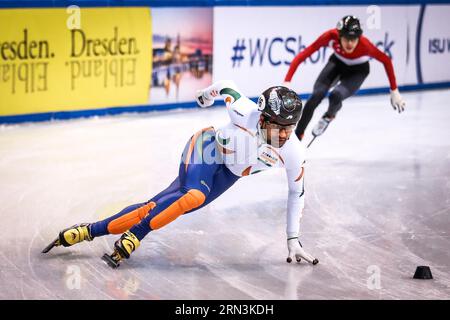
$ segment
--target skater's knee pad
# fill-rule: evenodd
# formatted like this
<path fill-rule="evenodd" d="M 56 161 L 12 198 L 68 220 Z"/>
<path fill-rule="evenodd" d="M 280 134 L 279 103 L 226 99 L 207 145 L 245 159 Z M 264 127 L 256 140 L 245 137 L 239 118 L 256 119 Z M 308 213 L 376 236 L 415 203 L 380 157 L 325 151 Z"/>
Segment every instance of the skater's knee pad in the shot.
<path fill-rule="evenodd" d="M 110 234 L 119 234 L 123 233 L 128 230 L 133 226 L 138 223 L 156 206 L 155 202 L 150 202 L 118 218 L 113 220 L 108 224 L 107 229 Z"/>
<path fill-rule="evenodd" d="M 199 190 L 195 189 L 190 189 L 184 196 L 179 199 L 180 203 L 180 205 L 183 211 L 186 212 L 202 205 L 204 202 L 206 198 L 205 194 Z"/>
<path fill-rule="evenodd" d="M 173 203 L 168 207 L 150 220 L 150 227 L 154 230 L 162 227 L 171 222 L 186 212 L 191 210 L 200 206 L 205 202 L 206 196 L 200 191 L 196 189 L 190 189 L 187 193 Z"/>

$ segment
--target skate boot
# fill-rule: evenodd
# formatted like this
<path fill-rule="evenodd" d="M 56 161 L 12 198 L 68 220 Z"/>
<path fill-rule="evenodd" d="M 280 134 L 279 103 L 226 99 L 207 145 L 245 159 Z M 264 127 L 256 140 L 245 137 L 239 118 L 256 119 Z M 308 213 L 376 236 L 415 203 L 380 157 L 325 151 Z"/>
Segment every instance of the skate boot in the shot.
<path fill-rule="evenodd" d="M 132 252 L 133 252 L 139 247 L 140 243 L 139 239 L 131 232 L 127 231 L 122 235 L 120 239 L 116 241 L 114 247 L 115 247 L 114 252 L 110 255 L 104 254 L 102 258 L 109 266 L 113 268 L 117 268 L 120 264 L 123 259 L 129 259 Z"/>
<path fill-rule="evenodd" d="M 84 223 L 82 224 L 78 224 L 63 230 L 60 232 L 58 237 L 43 250 L 42 253 L 46 253 L 50 251 L 53 247 L 57 246 L 61 246 L 68 247 L 81 242 L 85 240 L 91 241 L 95 238 L 90 235 L 90 224 Z"/>
<path fill-rule="evenodd" d="M 319 136 L 323 134 L 327 128 L 329 124 L 334 118 L 335 117 L 329 117 L 325 115 L 324 115 L 316 125 L 313 129 L 312 132 L 313 136 L 315 137 Z"/>

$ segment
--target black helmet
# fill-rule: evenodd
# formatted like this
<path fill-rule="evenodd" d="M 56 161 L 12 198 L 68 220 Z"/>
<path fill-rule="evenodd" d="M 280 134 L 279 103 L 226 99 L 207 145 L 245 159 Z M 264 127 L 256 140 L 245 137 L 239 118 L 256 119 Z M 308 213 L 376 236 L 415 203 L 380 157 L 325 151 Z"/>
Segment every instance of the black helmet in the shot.
<path fill-rule="evenodd" d="M 258 108 L 267 120 L 282 125 L 295 125 L 300 119 L 302 111 L 302 102 L 298 95 L 292 90 L 286 87 L 280 86 L 275 86 L 267 89 L 261 94 L 258 100 Z"/>
<path fill-rule="evenodd" d="M 345 16 L 338 22 L 337 27 L 338 32 L 340 37 L 343 37 L 351 39 L 354 38 L 358 38 L 362 35 L 363 31 L 361 27 L 359 19 L 354 16 L 346 15 L 348 16 Z"/>

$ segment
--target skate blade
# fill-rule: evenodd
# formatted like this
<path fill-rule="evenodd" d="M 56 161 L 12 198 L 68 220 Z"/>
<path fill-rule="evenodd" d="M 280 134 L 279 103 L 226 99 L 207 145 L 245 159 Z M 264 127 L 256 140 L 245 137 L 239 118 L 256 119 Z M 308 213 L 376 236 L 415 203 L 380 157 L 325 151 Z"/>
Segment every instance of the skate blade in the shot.
<path fill-rule="evenodd" d="M 313 138 L 312 139 L 307 146 L 308 149 L 314 141 L 318 136 L 315 136 L 313 133 Z"/>
<path fill-rule="evenodd" d="M 46 247 L 42 250 L 42 253 L 48 253 L 53 247 L 58 246 L 59 246 L 59 239 L 57 238 Z"/>
<path fill-rule="evenodd" d="M 107 265 L 114 269 L 118 267 L 119 267 L 120 263 L 112 258 L 111 256 L 105 253 L 102 258 L 103 261 L 107 263 Z"/>

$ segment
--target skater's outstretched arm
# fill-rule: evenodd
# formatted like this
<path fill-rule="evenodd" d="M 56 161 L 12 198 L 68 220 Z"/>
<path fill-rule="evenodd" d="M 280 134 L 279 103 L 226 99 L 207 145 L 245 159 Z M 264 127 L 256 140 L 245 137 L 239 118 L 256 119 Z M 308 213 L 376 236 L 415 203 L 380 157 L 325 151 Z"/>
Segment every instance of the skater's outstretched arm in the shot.
<path fill-rule="evenodd" d="M 303 215 L 304 203 L 304 177 L 305 169 L 304 164 L 286 170 L 288 179 L 289 189 L 287 215 L 287 238 L 288 256 L 286 262 L 291 263 L 295 257 L 298 263 L 303 259 L 314 265 L 318 263 L 318 259 L 313 256 L 303 249 L 299 239 L 300 221 Z"/>
<path fill-rule="evenodd" d="M 221 80 L 202 90 L 197 91 L 196 98 L 198 105 L 203 108 L 211 106 L 217 97 L 223 97 L 231 123 L 246 128 L 251 122 L 249 117 L 257 110 L 257 105 L 253 102 L 241 92 L 233 81 L 229 80 Z"/>
<path fill-rule="evenodd" d="M 208 107 L 213 105 L 216 97 L 221 96 L 224 100 L 227 106 L 231 105 L 233 103 L 238 100 L 242 97 L 245 97 L 238 89 L 236 85 L 233 81 L 229 80 L 222 80 L 216 82 L 210 86 L 204 89 L 196 91 L 196 100 L 199 106 L 203 108 Z"/>
<path fill-rule="evenodd" d="M 329 30 L 324 33 L 310 45 L 296 55 L 292 61 L 289 68 L 284 80 L 285 81 L 285 85 L 289 87 L 288 83 L 290 82 L 299 65 L 309 57 L 315 52 L 322 47 L 328 45 L 332 37 L 331 34 L 333 30 Z"/>
<path fill-rule="evenodd" d="M 389 80 L 391 93 L 391 104 L 394 110 L 398 111 L 400 113 L 404 111 L 406 104 L 401 96 L 397 86 L 395 74 L 392 62 L 390 58 L 386 54 L 381 51 L 367 39 L 364 38 L 369 51 L 369 55 L 377 60 L 382 63 L 384 67 Z"/>
<path fill-rule="evenodd" d="M 286 228 L 288 253 L 287 261 L 289 264 L 295 258 L 298 263 L 303 259 L 314 265 L 318 263 L 317 259 L 303 249 L 299 240 L 300 222 L 303 214 L 305 194 L 304 182 L 305 170 L 305 153 L 304 146 L 294 137 L 292 137 L 290 143 L 287 147 L 291 150 L 286 151 L 285 165 L 289 191 L 287 205 L 287 213 Z"/>
<path fill-rule="evenodd" d="M 361 41 L 363 41 L 367 43 L 363 43 L 367 46 L 369 53 L 369 55 L 377 60 L 382 63 L 384 67 L 389 80 L 390 85 L 390 89 L 393 90 L 397 89 L 396 77 L 395 76 L 393 65 L 391 60 L 386 54 L 381 51 L 366 38 L 362 38 Z"/>
<path fill-rule="evenodd" d="M 286 168 L 286 172 L 287 176 L 289 193 L 288 191 L 287 212 L 287 223 L 286 230 L 287 238 L 297 237 L 299 236 L 300 222 L 303 213 L 304 205 L 304 176 L 305 170 L 304 163 L 299 163 L 298 166 Z"/>

